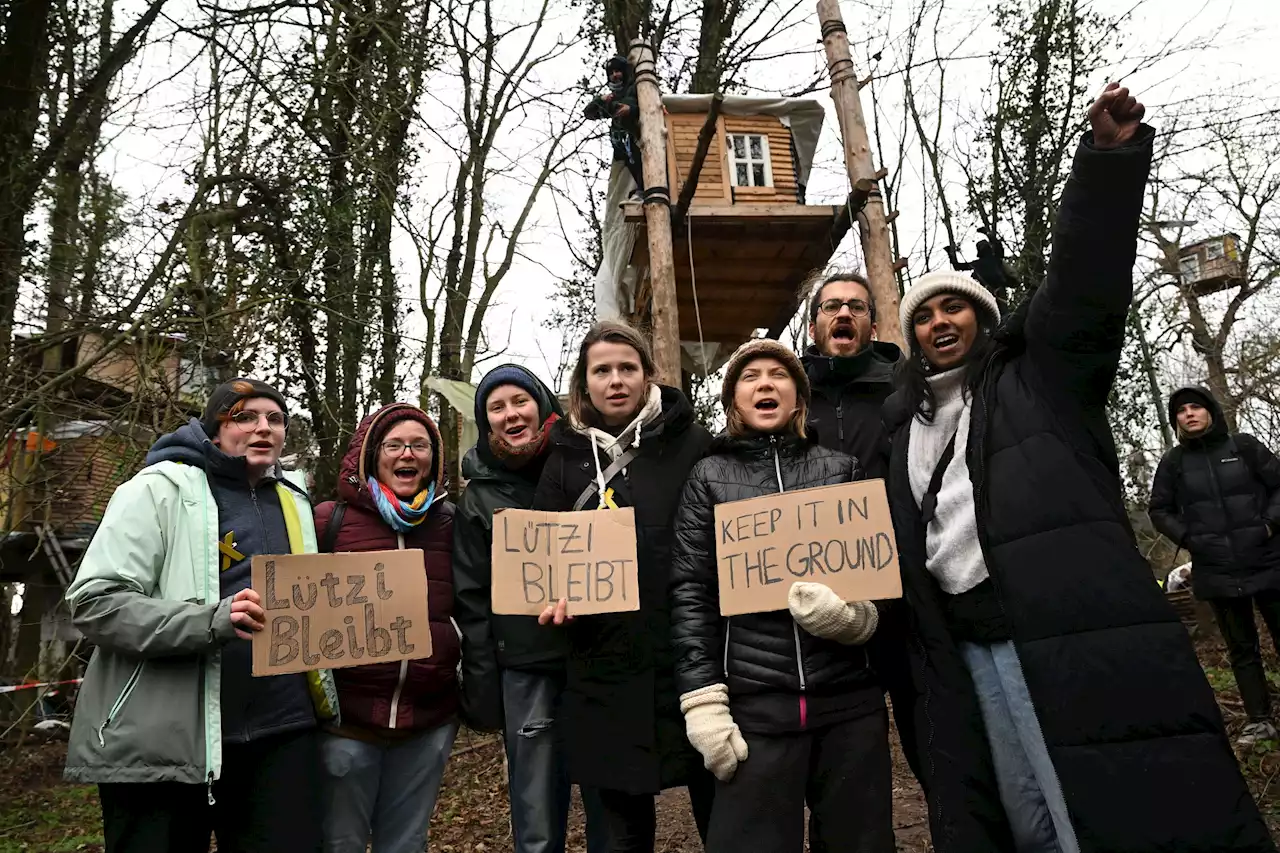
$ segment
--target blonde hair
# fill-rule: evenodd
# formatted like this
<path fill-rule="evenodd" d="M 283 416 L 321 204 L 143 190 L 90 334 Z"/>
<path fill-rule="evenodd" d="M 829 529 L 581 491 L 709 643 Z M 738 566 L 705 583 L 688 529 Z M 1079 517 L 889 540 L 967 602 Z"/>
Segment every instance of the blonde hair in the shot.
<path fill-rule="evenodd" d="M 625 323 L 607 320 L 598 322 L 590 328 L 579 347 L 578 359 L 571 377 L 567 409 L 571 425 L 596 428 L 602 425 L 602 419 L 599 412 L 591 402 L 586 382 L 588 354 L 591 347 L 597 343 L 606 342 L 630 346 L 637 352 L 646 381 L 651 384 L 656 372 L 656 366 L 648 343 L 638 330 Z"/>

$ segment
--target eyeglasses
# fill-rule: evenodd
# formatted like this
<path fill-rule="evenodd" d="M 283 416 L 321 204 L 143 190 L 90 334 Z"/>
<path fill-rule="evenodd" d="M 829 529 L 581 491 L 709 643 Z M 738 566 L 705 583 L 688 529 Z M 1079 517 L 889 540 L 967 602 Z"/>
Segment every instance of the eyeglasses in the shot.
<path fill-rule="evenodd" d="M 265 417 L 269 428 L 273 430 L 284 430 L 286 425 L 286 414 L 281 411 L 274 411 L 263 413 L 250 410 L 243 410 L 231 415 L 231 421 L 244 432 L 251 432 L 256 430 L 261 419 Z"/>
<path fill-rule="evenodd" d="M 432 448 L 430 442 L 415 442 L 407 445 L 405 442 L 392 440 L 381 443 L 380 447 L 383 454 L 387 456 L 394 457 L 401 455 L 407 446 L 413 455 L 421 457 L 430 455 Z"/>
<path fill-rule="evenodd" d="M 855 317 L 864 317 L 870 313 L 870 307 L 868 303 L 859 299 L 843 300 L 832 298 L 821 302 L 819 306 L 822 313 L 828 316 L 834 316 L 838 314 L 842 307 L 848 307 L 851 314 Z"/>

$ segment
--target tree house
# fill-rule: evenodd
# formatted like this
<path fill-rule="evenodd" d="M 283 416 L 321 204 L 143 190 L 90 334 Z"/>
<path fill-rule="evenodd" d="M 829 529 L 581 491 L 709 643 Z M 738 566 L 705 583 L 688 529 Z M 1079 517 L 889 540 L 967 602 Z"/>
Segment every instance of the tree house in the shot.
<path fill-rule="evenodd" d="M 682 95 L 665 97 L 666 180 L 645 177 L 650 186 L 665 182 L 672 196 L 672 236 L 683 369 L 691 373 L 711 372 L 724 362 L 736 347 L 759 331 L 777 338 L 795 314 L 801 300 L 800 285 L 812 271 L 825 267 L 852 222 L 850 205 L 806 205 L 806 188 L 825 112 L 815 100 Z M 596 282 L 597 317 L 622 317 L 640 326 L 646 325 L 650 290 L 648 284 L 648 248 L 644 212 L 629 173 L 616 163 L 611 176 L 602 236 L 603 260 Z"/>
<path fill-rule="evenodd" d="M 1239 236 L 1235 234 L 1226 234 L 1182 247 L 1179 253 L 1179 272 L 1183 281 L 1190 285 L 1196 296 L 1203 296 L 1241 285 L 1245 280 L 1245 270 L 1239 251 Z"/>

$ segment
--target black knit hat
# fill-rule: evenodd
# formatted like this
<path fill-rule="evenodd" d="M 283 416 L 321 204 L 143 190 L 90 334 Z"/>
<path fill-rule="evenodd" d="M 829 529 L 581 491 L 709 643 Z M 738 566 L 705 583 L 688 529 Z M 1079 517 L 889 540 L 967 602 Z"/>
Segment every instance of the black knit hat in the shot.
<path fill-rule="evenodd" d="M 721 402 L 726 413 L 732 408 L 736 384 L 742 372 L 750 362 L 759 358 L 771 358 L 780 362 L 790 373 L 796 386 L 799 399 L 808 404 L 811 396 L 810 382 L 807 374 L 796 354 L 779 342 L 772 339 L 755 339 L 742 344 L 729 359 L 722 387 Z"/>
<path fill-rule="evenodd" d="M 486 411 L 488 399 L 494 390 L 503 385 L 512 385 L 525 391 L 537 402 L 540 421 L 545 421 L 552 413 L 562 417 L 563 413 L 558 401 L 545 384 L 524 367 L 513 364 L 505 364 L 494 368 L 482 378 L 476 389 L 475 400 L 475 420 L 482 434 L 487 433 L 487 418 Z"/>
<path fill-rule="evenodd" d="M 201 425 L 208 436 L 214 437 L 218 434 L 221 424 L 219 417 L 227 412 L 237 403 L 244 399 L 259 398 L 269 399 L 277 403 L 288 419 L 288 409 L 286 399 L 275 388 L 262 381 L 250 378 L 237 377 L 216 387 L 209 397 L 201 418 Z M 248 392 L 237 390 L 236 385 L 251 387 Z"/>

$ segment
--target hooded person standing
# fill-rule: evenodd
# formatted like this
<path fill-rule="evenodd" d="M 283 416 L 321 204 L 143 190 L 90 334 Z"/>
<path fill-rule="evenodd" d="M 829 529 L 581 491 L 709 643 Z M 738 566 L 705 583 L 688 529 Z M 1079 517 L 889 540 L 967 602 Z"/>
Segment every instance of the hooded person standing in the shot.
<path fill-rule="evenodd" d="M 714 781 L 686 737 L 677 688 L 671 634 L 669 590 L 674 519 L 680 493 L 691 469 L 708 448 L 712 437 L 695 419 L 692 405 L 680 389 L 656 383 L 656 367 L 647 342 L 638 331 L 619 322 L 601 321 L 585 335 L 572 376 L 568 417 L 552 426 L 552 452 L 543 469 L 532 508 L 547 511 L 635 509 L 639 611 L 567 617 L 564 599 L 538 617 L 543 623 L 568 624 L 567 680 L 559 717 L 573 781 L 599 790 L 612 853 L 653 853 L 656 839 L 656 794 L 665 789 L 687 785 L 698 829 L 704 838 Z"/>
<path fill-rule="evenodd" d="M 1105 406 L 1118 369 L 1132 296 L 1138 228 L 1156 131 L 1141 123 L 1145 108 L 1113 82 L 1088 110 L 1092 130 L 1079 143 L 1058 209 L 1045 282 L 1001 325 L 995 297 L 969 276 L 946 270 L 923 275 L 903 296 L 899 320 L 912 352 L 903 366 L 902 387 L 885 406 L 892 434 L 889 494 L 912 633 L 908 649 L 917 686 L 916 720 L 934 847 L 940 853 L 1123 851 L 1130 853 L 1275 850 L 1237 764 L 1218 707 L 1185 629 L 1158 587 L 1131 529 Z"/>
<path fill-rule="evenodd" d="M 326 728 L 321 741 L 325 789 L 324 835 L 327 853 L 363 853 L 371 841 L 373 853 L 421 853 L 426 846 L 428 828 L 447 760 L 457 733 L 459 640 L 451 621 L 453 598 L 452 556 L 454 507 L 445 499 L 443 445 L 436 424 L 422 408 L 395 402 L 366 417 L 353 434 L 339 471 L 338 500 L 316 506 L 315 521 L 323 551 L 348 552 L 421 549 L 427 581 L 431 655 L 420 659 L 346 667 L 334 671 L 343 723 Z"/>
<path fill-rule="evenodd" d="M 1274 535 L 1280 522 L 1280 460 L 1251 434 L 1230 434 L 1220 404 L 1206 388 L 1184 387 L 1171 394 L 1168 415 L 1180 441 L 1162 457 L 1153 481 L 1149 511 L 1154 526 L 1178 546 L 1190 552 L 1192 560 L 1191 582 L 1195 596 L 1210 603 L 1221 631 L 1249 721 L 1236 742 L 1244 745 L 1280 736 L 1272 722 L 1270 694 L 1263 666 L 1254 610 L 1260 612 L 1274 643 L 1280 640 L 1280 539 Z"/>
<path fill-rule="evenodd" d="M 807 378 L 796 355 L 775 340 L 753 340 L 741 346 L 728 361 L 721 397 L 728 425 L 686 481 L 677 517 L 673 553 L 672 628 L 677 658 L 676 670 L 688 736 L 718 780 L 706 845 L 707 853 L 803 853 L 806 805 L 811 816 L 809 836 L 813 849 L 854 853 L 891 853 L 895 848 L 892 818 L 892 780 L 884 694 L 864 647 L 879 625 L 879 607 L 871 601 L 846 602 L 824 583 L 795 583 L 790 586 L 788 610 L 721 617 L 715 523 L 716 505 L 775 494 L 852 482 L 862 478 L 856 458 L 817 445 L 804 427 L 810 394 Z"/>
<path fill-rule="evenodd" d="M 265 853 L 320 850 L 319 760 L 316 743 L 317 719 L 332 717 L 337 709 L 332 677 L 325 671 L 252 678 L 250 637 L 267 621 L 257 592 L 250 588 L 252 557 L 261 554 L 315 553 L 316 539 L 303 475 L 284 472 L 279 464 L 288 418 L 285 397 L 266 383 L 241 377 L 214 389 L 202 417 L 157 440 L 140 472 L 116 490 L 67 594 L 74 624 L 95 647 L 78 699 L 68 750 L 66 779 L 99 784 L 106 853 L 152 853 L 167 850 L 207 851 L 212 830 L 221 852 Z"/>
<path fill-rule="evenodd" d="M 572 787 L 555 725 L 560 698 L 564 688 L 568 644 L 564 633 L 539 626 L 535 617 L 493 614 L 491 606 L 493 517 L 504 508 L 529 509 L 550 450 L 549 432 L 562 414 L 558 400 L 539 379 L 523 367 L 509 363 L 492 369 L 476 387 L 475 416 L 479 430 L 478 443 L 463 457 L 462 472 L 468 483 L 460 502 L 454 529 L 455 618 L 462 633 L 462 706 L 464 719 L 475 729 L 504 732 L 515 853 L 563 853 Z M 589 853 L 603 853 L 607 848 L 596 797 L 584 789 Z"/>

